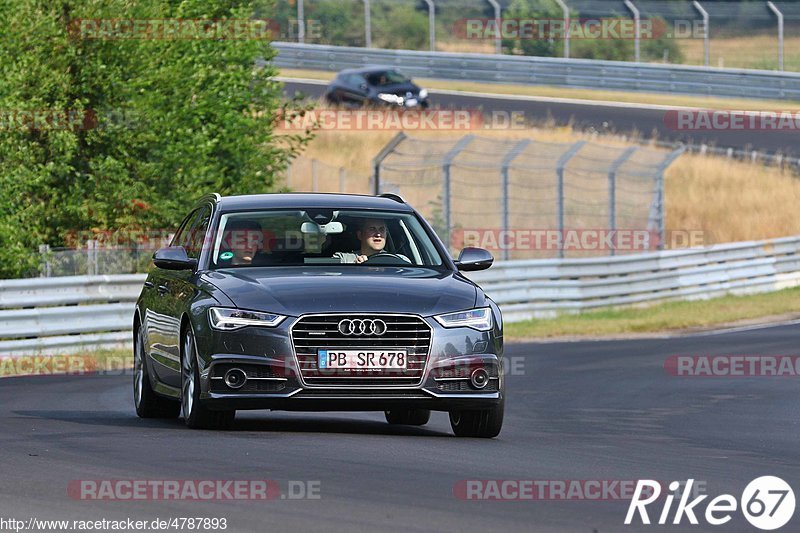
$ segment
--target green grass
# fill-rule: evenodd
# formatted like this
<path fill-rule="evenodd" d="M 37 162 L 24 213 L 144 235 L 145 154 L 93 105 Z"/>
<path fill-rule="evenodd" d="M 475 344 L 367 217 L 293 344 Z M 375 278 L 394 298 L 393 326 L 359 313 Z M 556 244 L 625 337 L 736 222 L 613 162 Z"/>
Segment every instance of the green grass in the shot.
<path fill-rule="evenodd" d="M 742 296 L 728 296 L 700 301 L 669 302 L 646 307 L 610 309 L 604 309 L 576 315 L 562 315 L 552 319 L 532 320 L 505 324 L 505 335 L 507 340 L 516 340 L 565 336 L 603 336 L 675 331 L 707 328 L 712 326 L 729 325 L 739 322 L 768 317 L 785 316 L 796 313 L 800 316 L 800 286 L 770 293 Z"/>

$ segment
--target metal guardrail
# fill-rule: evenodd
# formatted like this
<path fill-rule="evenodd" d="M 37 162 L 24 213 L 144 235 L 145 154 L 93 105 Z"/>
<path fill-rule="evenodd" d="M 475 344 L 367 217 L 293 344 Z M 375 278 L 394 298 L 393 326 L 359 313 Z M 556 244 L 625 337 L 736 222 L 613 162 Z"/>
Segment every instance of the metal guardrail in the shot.
<path fill-rule="evenodd" d="M 656 301 L 702 299 L 730 294 L 766 292 L 800 285 L 800 236 L 769 240 L 726 244 L 703 249 L 672 250 L 646 254 L 578 259 L 545 259 L 498 262 L 490 270 L 468 274 L 501 306 L 506 322 L 553 316 L 558 313 L 575 313 L 602 307 L 642 304 Z M 0 356 L 65 353 L 87 348 L 130 345 L 133 307 L 145 275 L 88 276 L 0 281 Z"/>
<path fill-rule="evenodd" d="M 279 52 L 273 63 L 279 67 L 333 71 L 370 65 L 394 66 L 410 76 L 480 82 L 513 83 L 579 88 L 750 98 L 800 100 L 800 73 L 671 65 L 633 63 L 627 62 L 502 55 L 414 51 L 273 42 L 272 46 Z"/>
<path fill-rule="evenodd" d="M 672 250 L 646 254 L 596 258 L 525 260 L 499 263 L 487 271 L 473 273 L 468 276 L 481 286 L 500 306 L 507 322 L 536 318 L 551 317 L 559 313 L 574 313 L 602 307 L 640 304 L 657 301 L 703 299 L 731 294 L 744 294 L 772 291 L 800 285 L 800 236 L 769 240 L 727 244 L 701 249 Z"/>
<path fill-rule="evenodd" d="M 9 356 L 29 354 L 54 354 L 72 352 L 83 349 L 118 346 L 130 343 L 133 314 L 133 304 L 138 296 L 145 278 L 144 274 L 105 276 L 80 276 L 7 280 L 0 280 L 0 356 Z"/>

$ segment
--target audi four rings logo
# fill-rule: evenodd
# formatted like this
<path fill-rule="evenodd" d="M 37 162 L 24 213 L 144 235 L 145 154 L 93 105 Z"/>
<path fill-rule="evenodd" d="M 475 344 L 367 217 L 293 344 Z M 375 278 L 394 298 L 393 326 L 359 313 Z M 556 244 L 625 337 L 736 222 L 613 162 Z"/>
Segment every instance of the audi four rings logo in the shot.
<path fill-rule="evenodd" d="M 369 336 L 373 335 L 377 336 L 382 335 L 387 332 L 387 326 L 385 322 L 379 319 L 344 319 L 339 322 L 338 327 L 338 331 L 343 335 L 360 335 Z"/>

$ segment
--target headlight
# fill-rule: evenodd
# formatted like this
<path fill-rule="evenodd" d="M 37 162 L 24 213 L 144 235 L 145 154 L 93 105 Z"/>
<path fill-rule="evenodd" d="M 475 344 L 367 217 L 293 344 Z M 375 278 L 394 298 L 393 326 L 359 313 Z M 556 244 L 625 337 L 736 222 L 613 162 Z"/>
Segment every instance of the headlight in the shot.
<path fill-rule="evenodd" d="M 248 326 L 275 327 L 287 317 L 271 313 L 267 313 L 227 308 L 218 308 L 216 307 L 209 310 L 209 317 L 211 325 L 214 329 L 226 331 L 238 329 Z"/>
<path fill-rule="evenodd" d="M 402 104 L 403 102 L 403 98 L 394 94 L 384 93 L 378 93 L 378 98 L 384 101 L 391 103 Z"/>
<path fill-rule="evenodd" d="M 486 307 L 476 309 L 440 315 L 434 317 L 440 324 L 446 328 L 463 327 L 469 327 L 481 331 L 487 331 L 493 328 L 493 322 L 491 308 Z"/>
<path fill-rule="evenodd" d="M 423 89 L 425 88 L 419 90 L 419 100 L 426 99 L 428 95 L 428 93 L 427 89 Z"/>

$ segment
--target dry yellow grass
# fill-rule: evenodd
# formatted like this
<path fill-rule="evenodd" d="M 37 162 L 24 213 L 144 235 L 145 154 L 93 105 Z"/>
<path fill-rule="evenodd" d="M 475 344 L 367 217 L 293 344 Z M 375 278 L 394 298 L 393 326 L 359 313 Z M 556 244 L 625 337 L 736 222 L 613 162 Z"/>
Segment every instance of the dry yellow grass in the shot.
<path fill-rule="evenodd" d="M 668 228 L 700 229 L 715 242 L 729 242 L 800 234 L 800 219 L 797 215 L 797 206 L 800 201 L 800 179 L 789 172 L 755 163 L 736 161 L 720 157 L 684 154 L 666 173 L 666 190 L 667 224 Z"/>
<path fill-rule="evenodd" d="M 713 242 L 729 242 L 800 234 L 800 218 L 795 214 L 800 200 L 800 180 L 789 172 L 755 163 L 739 161 L 711 155 L 685 154 L 671 166 L 666 175 L 666 229 L 683 230 L 702 230 L 707 239 Z M 396 132 L 343 132 L 322 131 L 310 144 L 292 172 L 291 187 L 295 190 L 312 190 L 309 163 L 312 158 L 325 162 L 318 167 L 318 191 L 339 192 L 338 166 L 347 170 L 346 192 L 368 194 L 372 159 Z M 527 137 L 546 142 L 573 142 L 579 139 L 591 139 L 598 143 L 619 146 L 627 144 L 621 138 L 593 137 L 575 132 L 568 128 L 536 128 L 523 130 L 485 131 L 479 135 L 497 139 L 519 139 Z M 414 137 L 431 138 L 458 137 L 458 133 L 446 134 L 439 132 L 413 132 Z"/>
<path fill-rule="evenodd" d="M 741 36 L 725 38 L 716 38 L 712 36 L 710 43 L 710 64 L 714 66 L 734 68 L 776 69 L 778 62 L 778 44 L 776 35 L 763 35 Z M 686 64 L 702 65 L 704 58 L 704 43 L 702 39 L 685 39 L 678 42 L 684 54 Z M 800 46 L 800 36 L 786 36 L 785 41 L 785 70 L 796 71 L 800 70 L 800 55 L 795 52 Z"/>

